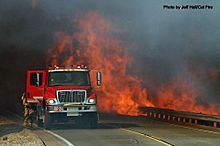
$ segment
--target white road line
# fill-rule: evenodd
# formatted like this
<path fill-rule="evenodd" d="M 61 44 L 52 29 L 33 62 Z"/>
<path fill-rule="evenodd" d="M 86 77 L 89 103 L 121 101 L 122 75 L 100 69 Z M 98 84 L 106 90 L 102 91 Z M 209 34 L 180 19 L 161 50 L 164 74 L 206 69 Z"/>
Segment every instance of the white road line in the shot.
<path fill-rule="evenodd" d="M 69 146 L 75 146 L 73 144 L 64 138 L 55 133 L 51 131 L 43 129 L 45 130 L 42 130 L 54 136 L 63 141 Z"/>
<path fill-rule="evenodd" d="M 52 132 L 53 131 L 46 130 L 42 128 L 38 127 L 39 128 L 48 133 L 54 136 L 63 141 L 69 146 L 75 146 L 73 144 L 64 138 Z M 5 111 L 20 119 L 20 120 L 24 120 L 22 119 L 24 118 L 19 115 L 9 111 Z"/>

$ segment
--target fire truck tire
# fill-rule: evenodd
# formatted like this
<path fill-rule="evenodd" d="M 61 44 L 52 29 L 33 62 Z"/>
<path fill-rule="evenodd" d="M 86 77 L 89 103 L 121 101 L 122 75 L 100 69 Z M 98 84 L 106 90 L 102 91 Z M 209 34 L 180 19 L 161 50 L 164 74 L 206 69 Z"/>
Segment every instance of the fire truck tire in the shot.
<path fill-rule="evenodd" d="M 88 125 L 89 123 L 89 128 L 93 128 L 91 129 L 97 128 L 98 122 L 98 118 L 97 113 L 91 113 L 89 116 L 89 120 L 87 121 L 89 121 Z"/>
<path fill-rule="evenodd" d="M 41 120 L 39 118 L 39 114 L 37 110 L 35 113 L 35 122 L 38 128 L 39 127 L 41 126 Z"/>
<path fill-rule="evenodd" d="M 43 116 L 44 120 L 43 118 L 43 124 L 45 129 L 50 129 L 51 128 L 51 124 L 50 120 L 51 122 L 50 118 L 51 120 L 51 116 L 45 109 L 44 114 L 44 118 Z"/>
<path fill-rule="evenodd" d="M 40 113 L 42 107 L 38 105 L 34 105 L 33 107 L 34 115 L 33 120 L 35 121 L 33 121 L 36 125 L 38 127 L 42 127 L 43 123 L 42 119 L 40 119 L 40 115 L 41 111 Z"/>
<path fill-rule="evenodd" d="M 97 128 L 98 122 L 98 116 L 96 112 L 94 113 L 88 113 L 84 114 L 82 118 L 78 119 L 76 119 L 75 124 L 79 127 L 92 129 Z"/>

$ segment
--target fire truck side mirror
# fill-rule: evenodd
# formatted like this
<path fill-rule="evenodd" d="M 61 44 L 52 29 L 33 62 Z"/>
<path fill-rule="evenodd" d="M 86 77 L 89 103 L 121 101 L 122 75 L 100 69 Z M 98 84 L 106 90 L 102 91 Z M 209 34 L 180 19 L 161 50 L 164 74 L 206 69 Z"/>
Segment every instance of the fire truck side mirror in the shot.
<path fill-rule="evenodd" d="M 97 82 L 97 86 L 101 86 L 101 81 L 102 83 L 101 78 L 101 72 L 97 72 L 96 75 Z"/>

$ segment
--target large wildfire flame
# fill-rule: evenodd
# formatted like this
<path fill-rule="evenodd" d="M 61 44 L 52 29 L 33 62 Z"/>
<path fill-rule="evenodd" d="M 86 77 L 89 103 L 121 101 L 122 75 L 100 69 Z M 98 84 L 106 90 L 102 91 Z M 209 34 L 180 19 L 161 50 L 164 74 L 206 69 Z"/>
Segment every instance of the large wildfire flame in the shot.
<path fill-rule="evenodd" d="M 118 37 L 118 29 L 114 28 L 111 22 L 102 16 L 95 12 L 89 12 L 82 16 L 75 19 L 73 27 L 79 31 L 69 34 L 62 32 L 56 32 L 56 44 L 54 48 L 49 49 L 49 56 L 51 56 L 48 63 L 52 65 L 57 64 L 61 65 L 68 64 L 86 64 L 92 69 L 100 70 L 103 74 L 103 84 L 101 90 L 99 90 L 99 97 L 98 101 L 99 107 L 102 112 L 111 112 L 130 115 L 139 115 L 138 106 L 154 106 L 162 108 L 167 108 L 182 111 L 200 112 L 208 114 L 217 114 L 217 108 L 203 101 L 203 97 L 198 89 L 195 89 L 195 87 L 190 80 L 184 80 L 184 77 L 176 77 L 169 83 L 158 88 L 156 92 L 156 97 L 150 102 L 148 92 L 141 84 L 140 79 L 136 76 L 129 74 L 128 69 L 129 65 L 132 64 L 132 58 L 124 44 Z M 210 72 L 212 79 L 216 77 L 217 71 Z"/>
<path fill-rule="evenodd" d="M 127 69 L 128 65 L 132 62 L 132 58 L 128 53 L 128 49 L 123 46 L 123 42 L 116 38 L 117 30 L 118 29 L 114 29 L 112 25 L 108 20 L 94 12 L 90 12 L 76 21 L 76 26 L 78 27 L 79 31 L 72 34 L 67 34 L 63 32 L 56 33 L 57 43 L 56 49 L 50 49 L 50 53 L 52 57 L 51 64 L 86 64 L 92 69 L 100 70 L 103 74 L 103 84 L 99 96 L 99 107 L 102 112 L 113 112 L 121 114 L 134 115 L 138 115 L 138 106 L 154 106 L 148 99 L 148 94 L 146 90 L 141 85 L 140 81 L 137 77 L 133 75 L 129 75 Z"/>
<path fill-rule="evenodd" d="M 216 115 L 219 114 L 217 108 L 218 110 L 217 105 L 210 104 L 204 97 L 201 93 L 201 89 L 195 86 L 190 78 L 187 79 L 180 76 L 179 76 L 175 78 L 169 83 L 165 85 L 160 87 L 157 92 L 157 101 L 156 106 L 161 108 L 172 109 L 179 111 L 183 111 L 194 112 L 199 113 Z"/>

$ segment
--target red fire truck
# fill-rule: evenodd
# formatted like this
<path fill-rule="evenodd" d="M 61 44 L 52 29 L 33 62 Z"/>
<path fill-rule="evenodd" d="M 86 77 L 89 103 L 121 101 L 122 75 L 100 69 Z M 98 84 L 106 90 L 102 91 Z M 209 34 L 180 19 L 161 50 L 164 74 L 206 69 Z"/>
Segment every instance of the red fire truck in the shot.
<path fill-rule="evenodd" d="M 26 88 L 26 92 L 25 97 L 28 105 L 33 112 L 35 121 L 38 124 L 42 123 L 45 128 L 49 128 L 52 124 L 68 122 L 69 123 L 74 123 L 82 125 L 86 125 L 91 128 L 96 127 L 98 119 L 97 106 L 97 96 L 93 89 L 91 85 L 90 76 L 91 71 L 84 65 L 74 65 L 62 67 L 56 65 L 46 70 L 33 70 L 27 71 Z M 95 70 L 96 74 L 96 79 L 97 87 L 101 86 L 101 73 Z"/>

